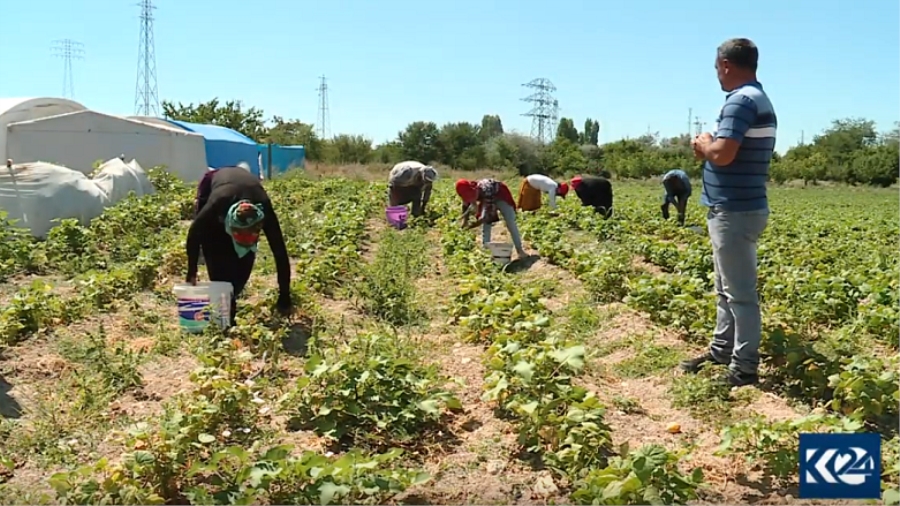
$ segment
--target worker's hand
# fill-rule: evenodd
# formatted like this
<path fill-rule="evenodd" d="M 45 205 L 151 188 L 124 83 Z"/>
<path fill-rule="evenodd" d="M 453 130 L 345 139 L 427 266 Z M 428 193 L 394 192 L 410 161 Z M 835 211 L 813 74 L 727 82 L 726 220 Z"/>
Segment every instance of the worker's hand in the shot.
<path fill-rule="evenodd" d="M 187 276 L 186 281 L 189 285 L 196 286 L 197 284 L 197 276 L 195 273 L 194 275 L 190 276 L 192 275 Z"/>
<path fill-rule="evenodd" d="M 290 292 L 283 292 L 280 294 L 276 304 L 276 309 L 284 316 L 289 315 L 292 311 L 293 307 L 292 298 Z"/>

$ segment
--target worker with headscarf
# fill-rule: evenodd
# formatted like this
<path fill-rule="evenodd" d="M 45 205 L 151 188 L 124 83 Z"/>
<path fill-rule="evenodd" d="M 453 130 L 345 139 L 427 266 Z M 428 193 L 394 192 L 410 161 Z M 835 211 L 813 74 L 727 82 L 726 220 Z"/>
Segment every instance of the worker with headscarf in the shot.
<path fill-rule="evenodd" d="M 600 176 L 593 176 L 589 175 L 581 176 L 575 176 L 570 182 L 572 188 L 575 192 L 583 206 L 588 206 L 593 207 L 595 211 L 601 214 L 606 218 L 612 217 L 613 208 L 613 194 L 611 182 L 609 180 L 609 173 L 604 171 Z"/>
<path fill-rule="evenodd" d="M 691 196 L 692 190 L 690 179 L 684 171 L 678 169 L 674 169 L 669 171 L 663 176 L 662 181 L 665 192 L 663 202 L 661 207 L 663 218 L 668 220 L 670 216 L 669 211 L 670 204 L 674 205 L 678 214 L 678 222 L 680 226 L 684 226 L 687 202 L 688 198 Z"/>
<path fill-rule="evenodd" d="M 522 245 L 521 236 L 517 227 L 515 204 L 509 188 L 503 183 L 489 178 L 476 181 L 461 179 L 456 182 L 456 191 L 463 202 L 462 226 L 468 228 L 473 228 L 482 225 L 482 241 L 485 246 L 491 242 L 492 229 L 493 223 L 499 221 L 502 216 L 514 246 L 520 258 L 528 256 Z M 469 220 L 474 214 L 476 221 L 470 225 Z"/>
<path fill-rule="evenodd" d="M 229 282 L 233 285 L 233 296 L 231 304 L 231 324 L 235 325 L 236 301 L 246 285 L 252 272 L 261 231 L 265 233 L 276 264 L 279 293 L 276 307 L 284 314 L 289 313 L 292 305 L 290 290 L 291 276 L 289 258 L 278 219 L 271 202 L 259 179 L 250 172 L 240 167 L 224 167 L 217 170 L 209 171 L 199 183 L 195 205 L 195 216 L 188 231 L 186 245 L 188 261 L 187 282 L 194 285 L 197 281 L 198 258 L 202 248 L 210 281 Z"/>
<path fill-rule="evenodd" d="M 569 189 L 568 183 L 562 182 L 558 183 L 549 177 L 541 174 L 533 174 L 524 178 L 520 187 L 517 206 L 521 211 L 537 211 L 542 205 L 542 193 L 548 194 L 548 204 L 551 209 L 556 209 L 556 197 L 565 198 Z"/>
<path fill-rule="evenodd" d="M 433 184 L 439 176 L 434 168 L 415 161 L 404 161 L 395 165 L 390 172 L 388 181 L 389 191 L 389 206 L 395 206 L 406 205 L 412 202 L 412 217 L 422 216 L 430 199 Z"/>

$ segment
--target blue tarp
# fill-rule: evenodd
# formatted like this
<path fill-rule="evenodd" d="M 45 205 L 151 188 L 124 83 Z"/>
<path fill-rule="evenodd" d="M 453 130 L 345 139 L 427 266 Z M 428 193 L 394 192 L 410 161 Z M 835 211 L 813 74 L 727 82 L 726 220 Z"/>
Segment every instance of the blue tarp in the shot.
<path fill-rule="evenodd" d="M 301 146 L 283 146 L 276 144 L 259 144 L 258 148 L 262 161 L 264 174 L 274 176 L 283 173 L 290 169 L 297 168 L 304 168 L 305 162 L 305 147 Z M 271 159 L 271 168 L 269 164 Z"/>
<path fill-rule="evenodd" d="M 205 140 L 205 147 L 208 166 L 215 169 L 223 167 L 234 166 L 241 162 L 246 162 L 250 167 L 252 173 L 258 177 L 261 169 L 258 158 L 259 152 L 257 143 L 245 135 L 225 127 L 214 125 L 207 125 L 167 119 L 171 123 L 186 130 L 202 135 Z"/>

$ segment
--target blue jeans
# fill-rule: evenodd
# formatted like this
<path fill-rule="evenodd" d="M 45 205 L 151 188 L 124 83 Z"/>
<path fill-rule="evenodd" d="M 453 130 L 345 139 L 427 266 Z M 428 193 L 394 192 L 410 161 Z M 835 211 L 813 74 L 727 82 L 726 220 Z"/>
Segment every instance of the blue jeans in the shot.
<path fill-rule="evenodd" d="M 759 348 L 761 337 L 761 318 L 757 288 L 757 242 L 768 224 L 769 210 L 738 212 L 725 211 L 717 205 L 708 210 L 707 224 L 713 251 L 717 305 L 716 326 L 710 352 L 717 362 L 730 365 L 730 370 L 756 375 L 759 365 Z"/>
<path fill-rule="evenodd" d="M 497 199 L 496 206 L 502 216 L 513 243 L 519 256 L 526 256 L 521 240 L 521 237 L 517 226 L 515 209 L 507 203 Z M 482 236 L 483 244 L 486 245 L 491 242 L 492 228 L 492 224 L 487 222 L 482 225 Z"/>

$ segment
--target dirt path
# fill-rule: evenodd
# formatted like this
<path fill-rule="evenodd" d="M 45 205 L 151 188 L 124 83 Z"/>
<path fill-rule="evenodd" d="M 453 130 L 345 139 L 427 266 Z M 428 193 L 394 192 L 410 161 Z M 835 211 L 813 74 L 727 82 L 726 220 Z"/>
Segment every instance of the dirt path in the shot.
<path fill-rule="evenodd" d="M 416 490 L 411 490 L 403 501 L 408 504 L 536 504 L 543 504 L 562 498 L 535 487 L 536 483 L 546 483 L 550 473 L 536 470 L 515 457 L 518 447 L 514 426 L 496 417 L 492 406 L 481 400 L 485 371 L 483 363 L 485 346 L 461 342 L 457 328 L 450 323 L 447 310 L 448 304 L 457 288 L 457 284 L 444 265 L 439 244 L 440 236 L 437 230 L 431 230 L 427 236 L 431 245 L 430 268 L 417 285 L 419 296 L 428 307 L 430 323 L 421 337 L 426 360 L 438 365 L 444 374 L 456 380 L 449 386 L 455 390 L 466 411 L 454 419 L 450 428 L 460 443 L 441 454 L 429 455 L 424 466 L 435 478 L 431 483 Z"/>

